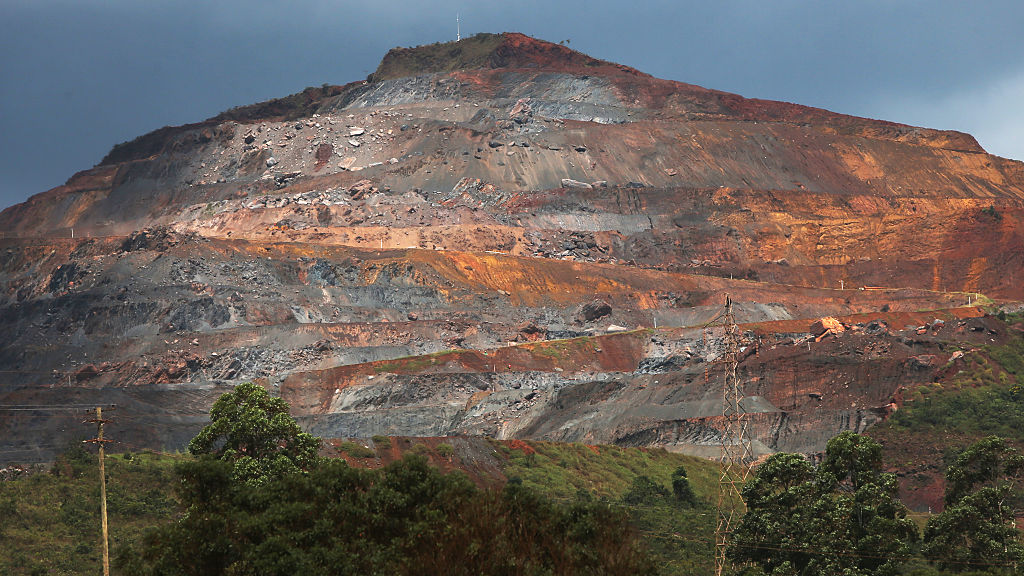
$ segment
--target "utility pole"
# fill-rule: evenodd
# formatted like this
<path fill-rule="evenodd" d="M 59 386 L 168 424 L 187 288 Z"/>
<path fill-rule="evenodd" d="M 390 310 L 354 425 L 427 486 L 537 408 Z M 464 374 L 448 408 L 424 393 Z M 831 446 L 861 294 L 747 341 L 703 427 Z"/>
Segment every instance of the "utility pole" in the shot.
<path fill-rule="evenodd" d="M 103 576 L 109 576 L 109 553 L 107 511 L 107 507 L 104 460 L 104 444 L 112 441 L 108 439 L 104 439 L 103 430 L 103 424 L 109 421 L 102 418 L 102 407 L 96 407 L 95 418 L 85 421 L 88 423 L 97 423 L 97 437 L 93 439 L 87 440 L 85 442 L 98 444 L 99 464 L 99 471 L 101 494 L 101 514 L 102 548 Z"/>
<path fill-rule="evenodd" d="M 457 41 L 461 41 L 460 20 L 460 16 L 458 12 L 457 14 Z"/>
<path fill-rule="evenodd" d="M 721 463 L 722 467 L 717 502 L 717 513 L 715 563 L 715 576 L 722 576 L 728 562 L 726 556 L 729 538 L 736 523 L 745 511 L 741 493 L 742 487 L 748 477 L 753 459 L 752 447 L 748 437 L 747 420 L 742 417 L 743 410 L 740 404 L 742 392 L 737 374 L 739 347 L 739 332 L 733 312 L 731 298 L 726 294 L 726 305 L 723 320 L 725 329 L 724 340 L 725 349 L 720 361 L 724 366 L 723 395 L 723 429 Z"/>

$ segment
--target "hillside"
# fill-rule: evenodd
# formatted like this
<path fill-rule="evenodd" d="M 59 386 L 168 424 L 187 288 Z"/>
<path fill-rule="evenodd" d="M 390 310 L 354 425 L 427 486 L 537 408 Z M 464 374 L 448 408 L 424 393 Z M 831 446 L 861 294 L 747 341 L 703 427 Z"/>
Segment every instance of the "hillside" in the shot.
<path fill-rule="evenodd" d="M 1009 327 L 990 312 L 1016 309 L 1024 295 L 1024 164 L 987 154 L 970 135 L 850 116 L 794 104 L 757 100 L 655 77 L 520 34 L 506 33 L 389 52 L 371 77 L 237 108 L 194 124 L 164 128 L 115 147 L 101 164 L 0 213 L 0 401 L 9 411 L 0 422 L 0 461 L 47 461 L 82 429 L 76 407 L 117 404 L 116 438 L 128 449 L 178 449 L 199 429 L 214 398 L 239 382 L 255 380 L 289 400 L 304 427 L 327 437 L 488 435 L 494 437 L 656 447 L 699 455 L 717 455 L 720 445 L 722 327 L 704 328 L 731 295 L 745 338 L 740 370 L 759 454 L 786 449 L 817 454 L 831 435 L 884 422 L 923 386 L 951 382 L 964 360 L 953 353 L 1006 342 Z M 836 317 L 845 331 L 823 335 L 814 325 L 822 317 Z"/>
<path fill-rule="evenodd" d="M 333 441 L 358 456 L 328 448 L 328 453 L 347 459 L 353 467 L 376 468 L 394 463 L 404 455 L 422 454 L 443 471 L 461 471 L 485 488 L 499 488 L 511 479 L 539 495 L 557 502 L 571 501 L 581 489 L 629 514 L 646 546 L 651 550 L 667 575 L 711 570 L 713 551 L 713 524 L 707 516 L 707 503 L 713 501 L 718 467 L 700 459 L 655 450 L 515 441 L 506 442 L 464 437 L 460 438 L 379 438 L 370 448 L 350 442 Z M 101 568 L 96 457 L 75 447 L 60 458 L 50 473 L 25 474 L 0 481 L 0 506 L 7 519 L 0 529 L 0 572 L 11 575 L 50 572 L 64 574 L 94 574 Z M 111 538 L 111 556 L 116 568 L 132 546 L 138 545 L 145 531 L 171 521 L 182 513 L 173 485 L 177 482 L 173 465 L 189 456 L 145 452 L 108 455 L 106 460 Z M 670 492 L 672 473 L 682 465 L 699 500 L 696 505 L 683 505 L 666 495 L 629 503 L 622 501 L 638 476 L 648 477 Z"/>

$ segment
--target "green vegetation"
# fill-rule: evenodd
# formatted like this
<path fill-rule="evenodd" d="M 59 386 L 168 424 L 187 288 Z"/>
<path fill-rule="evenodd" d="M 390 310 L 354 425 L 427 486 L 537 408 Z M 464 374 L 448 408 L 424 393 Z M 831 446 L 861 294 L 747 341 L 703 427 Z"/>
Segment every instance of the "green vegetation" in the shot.
<path fill-rule="evenodd" d="M 99 485 L 97 455 L 74 445 L 58 459 L 49 473 L 38 473 L 0 483 L 0 575 L 52 574 L 100 574 Z M 172 518 L 178 509 L 178 502 L 171 489 L 175 480 L 174 465 L 186 457 L 143 452 L 129 455 L 108 456 L 105 463 L 107 477 L 108 509 L 111 548 L 115 551 L 138 542 L 144 530 Z"/>
<path fill-rule="evenodd" d="M 224 461 L 211 462 L 206 475 L 185 479 L 184 497 L 190 511 L 176 523 L 148 534 L 142 547 L 122 552 L 117 564 L 126 574 L 516 574 L 648 574 L 653 567 L 630 534 L 628 519 L 608 506 L 591 502 L 556 504 L 520 486 L 511 485 L 501 492 L 481 491 L 461 474 L 441 474 L 421 457 L 411 456 L 379 470 L 356 469 L 339 460 L 327 460 L 307 474 L 289 474 L 255 489 L 246 484 L 223 482 L 230 474 Z"/>
<path fill-rule="evenodd" d="M 346 92 L 347 87 L 325 84 L 319 87 L 308 87 L 297 93 L 284 97 L 244 106 L 234 107 L 203 122 L 181 126 L 166 126 L 114 146 L 102 160 L 99 165 L 108 165 L 145 158 L 161 152 L 176 138 L 194 131 L 198 133 L 182 140 L 199 144 L 211 138 L 229 137 L 219 126 L 231 121 L 246 124 L 261 121 L 288 121 L 309 117 L 321 107 L 327 99 L 339 96 Z"/>
<path fill-rule="evenodd" d="M 557 362 L 576 356 L 580 356 L 593 353 L 595 349 L 599 348 L 598 340 L 591 336 L 581 336 L 571 338 L 548 340 L 535 343 L 529 348 L 533 355 L 548 359 Z"/>
<path fill-rule="evenodd" d="M 189 444 L 189 453 L 200 457 L 199 467 L 204 460 L 213 459 L 231 463 L 232 480 L 257 486 L 273 478 L 310 469 L 319 463 L 318 451 L 320 446 L 320 439 L 302 431 L 289 413 L 288 404 L 281 399 L 272 397 L 262 388 L 252 383 L 244 383 L 235 387 L 233 391 L 222 395 L 213 405 L 210 415 L 211 421 Z"/>
<path fill-rule="evenodd" d="M 754 478 L 742 489 L 747 510 L 730 543 L 729 554 L 735 561 L 752 563 L 771 576 L 821 576 L 841 574 L 848 576 L 881 576 L 893 573 L 911 553 L 911 545 L 918 537 L 917 527 L 907 516 L 907 510 L 898 499 L 898 488 L 895 475 L 881 472 L 883 447 L 869 437 L 846 431 L 828 442 L 824 461 L 816 468 L 798 454 L 776 453 L 759 467 Z"/>
<path fill-rule="evenodd" d="M 373 367 L 376 373 L 414 373 L 421 372 L 430 367 L 436 365 L 448 356 L 464 353 L 459 350 L 444 350 L 424 355 L 408 356 L 397 358 L 393 360 L 384 361 L 374 364 Z"/>
<path fill-rule="evenodd" d="M 319 109 L 325 99 L 341 95 L 345 92 L 346 87 L 328 84 L 324 83 L 319 87 L 307 87 L 300 92 L 283 97 L 254 104 L 235 107 L 219 114 L 209 121 L 213 123 L 221 123 L 232 121 L 243 123 L 248 123 L 261 120 L 280 121 L 290 121 L 309 117 Z"/>
<path fill-rule="evenodd" d="M 396 48 L 389 51 L 382 60 L 376 71 L 366 79 L 371 82 L 379 82 L 385 80 L 434 73 L 444 73 L 462 69 L 483 68 L 489 63 L 493 52 L 504 41 L 504 36 L 499 34 L 480 33 L 459 42 L 438 43 L 410 48 Z"/>
<path fill-rule="evenodd" d="M 996 209 L 994 205 L 990 205 L 989 207 L 982 209 L 982 213 L 998 221 L 1002 219 L 1002 214 Z"/>
<path fill-rule="evenodd" d="M 952 433 L 965 437 L 967 443 L 992 435 L 1008 438 L 1017 443 L 1024 443 L 1024 338 L 1018 336 L 1001 346 L 992 346 L 966 353 L 962 359 L 966 366 L 948 384 L 937 383 L 920 386 L 912 392 L 905 406 L 884 424 L 872 430 L 871 434 L 891 441 L 886 444 L 900 443 L 899 438 L 909 434 L 930 436 L 940 433 Z"/>
<path fill-rule="evenodd" d="M 111 456 L 107 462 L 112 551 L 116 574 L 578 574 L 712 574 L 716 512 L 713 507 L 720 471 L 713 462 L 655 449 L 518 441 L 491 441 L 509 480 L 502 490 L 481 490 L 460 473 L 444 474 L 428 465 L 427 454 L 452 459 L 456 448 L 444 442 L 433 448 L 406 440 L 407 457 L 378 470 L 356 469 L 340 459 L 322 459 L 309 452 L 320 440 L 302 432 L 287 414 L 287 405 L 248 384 L 221 398 L 212 414 L 213 420 L 189 445 L 194 456 L 164 456 L 148 453 Z M 739 573 L 806 576 L 830 574 L 931 576 L 987 567 L 996 575 L 1001 567 L 1024 562 L 1019 532 L 1009 524 L 1013 509 L 1022 506 L 1009 481 L 1024 474 L 1024 460 L 1004 441 L 990 437 L 958 457 L 948 471 L 947 511 L 929 520 L 919 555 L 914 553 L 917 528 L 896 498 L 895 476 L 881 472 L 881 446 L 866 436 L 845 433 L 829 441 L 824 461 L 817 468 L 797 454 L 776 454 L 767 460 L 744 490 L 748 512 L 735 532 L 731 553 Z M 52 472 L 0 483 L 0 574 L 85 574 L 99 571 L 98 489 L 96 457 L 75 446 L 53 466 Z M 371 457 L 374 451 L 349 441 L 337 447 L 355 458 Z M 998 365 L 1014 368 L 1014 352 L 1000 350 Z M 375 446 L 391 446 L 389 437 L 374 437 Z"/>
<path fill-rule="evenodd" d="M 376 452 L 372 449 L 352 441 L 346 441 L 341 443 L 337 447 L 338 450 L 354 458 L 372 458 L 376 456 Z"/>
<path fill-rule="evenodd" d="M 519 441 L 503 442 L 492 440 L 493 447 L 508 459 L 504 472 L 508 478 L 519 478 L 523 485 L 559 499 L 571 498 L 583 490 L 598 498 L 617 499 L 627 491 L 637 476 L 645 475 L 659 483 L 670 486 L 673 472 L 682 466 L 689 471 L 688 478 L 698 494 L 709 495 L 716 493 L 720 472 L 717 465 L 701 458 L 668 452 L 663 449 L 627 448 L 610 445 L 594 446 L 537 441 Z"/>
<path fill-rule="evenodd" d="M 687 472 L 684 467 L 680 466 L 672 473 L 672 481 L 673 493 L 677 501 L 681 503 L 693 505 L 697 504 L 698 499 L 689 483 Z"/>
<path fill-rule="evenodd" d="M 428 465 L 425 456 L 413 454 L 380 470 L 354 469 L 341 459 L 323 460 L 310 453 L 320 440 L 302 432 L 287 412 L 287 405 L 255 386 L 244 385 L 221 397 L 211 412 L 212 421 L 189 445 L 196 459 L 179 463 L 176 491 L 186 511 L 177 521 L 148 532 L 140 545 L 120 549 L 116 566 L 129 575 L 312 574 L 562 574 L 599 573 L 612 575 L 650 574 L 655 567 L 635 537 L 627 516 L 607 504 L 582 498 L 562 505 L 514 482 L 501 491 L 481 491 L 461 473 L 443 474 Z"/>
<path fill-rule="evenodd" d="M 983 565 L 1002 565 L 1008 568 L 1024 565 L 1024 546 L 1021 542 L 1021 536 L 1015 527 L 1015 509 L 1020 511 L 1022 500 L 1013 491 L 1013 480 L 1024 479 L 1024 457 L 998 437 L 989 437 L 973 445 L 959 455 L 946 474 L 945 510 L 929 521 L 925 533 L 924 555 L 946 570 L 959 571 Z"/>
<path fill-rule="evenodd" d="M 454 448 L 450 444 L 444 443 L 439 443 L 436 447 L 437 454 L 441 457 L 449 460 L 453 457 L 454 453 Z"/>
<path fill-rule="evenodd" d="M 703 459 L 669 452 L 662 449 L 629 448 L 530 441 L 492 442 L 494 448 L 507 459 L 504 471 L 511 483 L 520 484 L 550 498 L 569 502 L 581 495 L 621 507 L 629 516 L 656 560 L 662 574 L 713 574 L 715 512 L 709 503 L 714 502 L 720 474 L 717 464 Z M 676 486 L 680 477 L 684 478 L 693 495 L 692 499 L 680 498 L 667 488 Z"/>

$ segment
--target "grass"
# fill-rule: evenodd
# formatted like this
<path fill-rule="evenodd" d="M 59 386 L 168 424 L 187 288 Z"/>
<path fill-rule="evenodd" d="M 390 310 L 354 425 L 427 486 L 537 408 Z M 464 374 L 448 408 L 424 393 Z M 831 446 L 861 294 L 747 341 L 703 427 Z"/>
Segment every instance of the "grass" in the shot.
<path fill-rule="evenodd" d="M 11 575 L 53 574 L 58 575 L 101 573 L 101 554 L 98 468 L 96 455 L 75 447 L 57 461 L 50 473 L 33 474 L 16 480 L 0 482 L 0 511 L 4 519 L 0 523 L 0 574 Z M 137 541 L 145 529 L 168 520 L 177 514 L 178 504 L 171 491 L 175 480 L 174 463 L 184 457 L 146 452 L 136 454 L 110 455 L 105 459 L 111 558 L 122 548 Z"/>
<path fill-rule="evenodd" d="M 446 361 L 446 357 L 465 352 L 460 350 L 444 350 L 424 355 L 408 356 L 381 362 L 374 364 L 373 368 L 376 373 L 418 373 L 430 367 Z"/>
<path fill-rule="evenodd" d="M 662 575 L 713 573 L 715 514 L 713 506 L 717 492 L 720 470 L 717 465 L 704 459 L 668 452 L 663 449 L 631 448 L 531 441 L 492 441 L 493 448 L 507 460 L 503 471 L 507 477 L 556 500 L 569 500 L 581 494 L 615 503 L 625 508 L 644 541 L 662 568 Z M 638 476 L 646 476 L 666 489 L 669 496 L 655 498 L 641 503 L 627 505 L 621 500 Z M 699 500 L 696 506 L 681 505 L 671 495 L 671 475 L 680 465 L 686 469 L 688 479 Z"/>
<path fill-rule="evenodd" d="M 534 345 L 531 349 L 531 354 L 556 361 L 562 360 L 570 349 L 571 345 L 571 340 L 553 340 Z"/>
<path fill-rule="evenodd" d="M 998 435 L 1024 444 L 1024 338 L 1017 337 L 1005 345 L 987 347 L 965 354 L 963 360 L 966 366 L 947 383 L 934 383 L 918 387 L 912 392 L 907 404 L 884 425 L 892 432 L 915 433 L 953 432 L 975 439 L 990 435 Z"/>
<path fill-rule="evenodd" d="M 600 498 L 618 498 L 629 488 L 636 476 L 644 475 L 667 486 L 671 486 L 671 474 L 678 466 L 684 466 L 689 474 L 689 480 L 698 494 L 713 494 L 718 485 L 719 471 L 716 465 L 703 459 L 669 452 L 663 449 L 627 448 L 612 445 L 592 446 L 574 443 L 569 444 L 537 441 L 492 441 L 494 448 L 506 457 L 507 463 L 503 471 L 508 478 L 519 477 L 524 485 L 556 498 L 572 498 L 581 490 Z"/>
<path fill-rule="evenodd" d="M 482 68 L 488 63 L 492 53 L 504 39 L 503 35 L 481 33 L 457 42 L 438 43 L 410 48 L 394 48 L 386 54 L 376 71 L 368 79 L 371 83 L 385 80 L 425 74 L 450 72 L 461 69 Z"/>
<path fill-rule="evenodd" d="M 504 474 L 550 498 L 566 502 L 581 494 L 625 507 L 638 531 L 664 568 L 663 574 L 709 574 L 713 560 L 714 512 L 709 503 L 713 502 L 718 478 L 717 466 L 711 462 L 662 450 L 543 442 L 491 442 L 494 449 L 505 458 Z M 61 575 L 100 573 L 99 497 L 97 457 L 76 446 L 55 464 L 51 473 L 39 473 L 0 483 L 0 575 L 56 574 Z M 189 456 L 143 453 L 132 455 L 111 455 L 106 458 L 111 557 L 138 541 L 146 529 L 169 521 L 181 512 L 172 491 L 176 481 L 173 464 Z M 666 488 L 668 494 L 627 506 L 621 499 L 637 476 L 644 475 Z M 695 506 L 679 504 L 671 494 L 671 474 L 679 466 L 686 468 L 691 485 L 702 502 Z M 355 458 L 373 457 L 373 451 L 352 441 L 339 444 L 338 449 Z M 410 452 L 429 452 L 428 446 L 419 443 Z M 450 445 L 438 444 L 438 454 L 447 453 Z"/>
<path fill-rule="evenodd" d="M 376 452 L 372 449 L 352 441 L 345 441 L 336 446 L 338 450 L 354 458 L 371 458 L 376 457 Z"/>
<path fill-rule="evenodd" d="M 993 435 L 1003 437 L 1019 449 L 1024 449 L 1024 337 L 1016 335 L 1002 345 L 991 345 L 966 352 L 960 361 L 962 369 L 944 381 L 923 385 L 910 391 L 902 408 L 887 420 L 869 429 L 866 433 L 883 443 L 886 465 L 902 472 L 901 485 L 906 499 L 920 510 L 942 496 L 942 479 L 946 466 L 966 447 L 987 436 Z M 1009 325 L 1019 321 L 1014 315 L 1005 317 Z"/>

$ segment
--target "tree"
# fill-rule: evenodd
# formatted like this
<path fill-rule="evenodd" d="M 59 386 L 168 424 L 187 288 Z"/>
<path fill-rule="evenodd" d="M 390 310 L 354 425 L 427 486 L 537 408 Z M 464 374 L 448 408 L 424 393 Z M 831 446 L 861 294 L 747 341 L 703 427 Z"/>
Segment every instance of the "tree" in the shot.
<path fill-rule="evenodd" d="M 1017 569 L 1024 564 L 1024 547 L 1021 542 L 1021 535 L 1015 526 L 1013 481 L 1024 475 L 1024 457 L 1000 438 L 991 435 L 964 450 L 946 472 L 945 510 L 930 520 L 925 528 L 923 554 L 942 569 L 958 572 L 988 567 L 994 570 L 1001 567 Z"/>
<path fill-rule="evenodd" d="M 894 475 L 881 472 L 881 446 L 870 438 L 846 431 L 828 442 L 824 461 L 816 469 L 801 454 L 777 453 L 759 467 L 755 476 L 744 488 L 742 494 L 748 510 L 733 534 L 729 554 L 735 561 L 755 563 L 772 576 L 794 575 L 809 576 L 841 574 L 845 576 L 877 576 L 895 574 L 900 563 L 909 556 L 911 543 L 917 539 L 917 527 L 906 516 L 908 511 L 897 498 L 898 488 Z"/>
<path fill-rule="evenodd" d="M 189 444 L 189 452 L 195 455 L 207 455 L 232 464 L 232 478 L 252 485 L 259 485 L 271 478 L 302 470 L 309 470 L 318 463 L 319 438 L 303 432 L 289 413 L 289 406 L 284 400 L 272 397 L 262 388 L 252 383 L 244 383 L 235 387 L 234 391 L 223 395 L 216 401 L 211 410 L 211 421 Z"/>
<path fill-rule="evenodd" d="M 691 505 L 697 504 L 697 497 L 689 483 L 686 470 L 683 466 L 679 466 L 672 474 L 672 482 L 673 494 L 678 502 Z"/>
<path fill-rule="evenodd" d="M 635 505 L 650 505 L 666 498 L 669 494 L 668 490 L 663 486 L 645 475 L 640 475 L 635 477 L 631 486 L 623 495 L 622 499 L 625 503 Z"/>
<path fill-rule="evenodd" d="M 296 574 L 354 575 L 361 574 L 417 575 L 534 574 L 566 575 L 577 574 L 633 575 L 653 573 L 653 566 L 624 513 L 599 502 L 555 503 L 512 482 L 502 491 L 481 491 L 462 473 L 442 474 L 421 455 L 410 455 L 379 470 L 356 469 L 340 459 L 317 459 L 318 438 L 300 432 L 285 403 L 248 383 L 217 400 L 211 413 L 212 422 L 189 445 L 196 458 L 176 466 L 180 479 L 177 490 L 186 512 L 174 523 L 147 533 L 140 548 L 126 549 L 117 557 L 117 568 L 131 576 L 291 575 Z"/>

